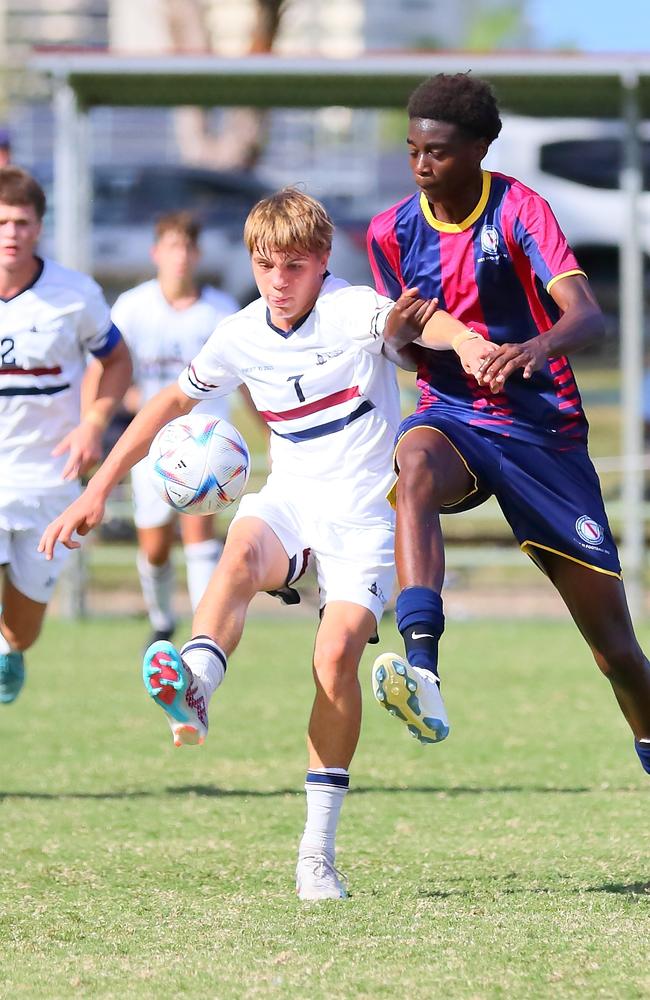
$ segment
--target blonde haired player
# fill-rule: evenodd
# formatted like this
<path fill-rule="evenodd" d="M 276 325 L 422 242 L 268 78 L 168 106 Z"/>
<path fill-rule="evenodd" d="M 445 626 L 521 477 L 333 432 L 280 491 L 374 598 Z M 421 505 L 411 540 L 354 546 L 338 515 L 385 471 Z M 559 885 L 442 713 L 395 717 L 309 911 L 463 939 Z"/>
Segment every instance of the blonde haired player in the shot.
<path fill-rule="evenodd" d="M 349 784 L 348 770 L 359 736 L 362 697 L 356 672 L 366 643 L 374 636 L 394 580 L 393 512 L 385 497 L 393 479 L 391 457 L 400 404 L 395 369 L 381 350 L 387 337 L 398 348 L 433 317 L 435 306 L 410 289 L 395 303 L 366 287 L 353 287 L 327 272 L 333 227 L 323 205 L 301 192 L 288 188 L 258 203 L 248 217 L 244 233 L 260 298 L 222 323 L 177 382 L 157 395 L 135 418 L 79 500 L 46 530 L 40 546 L 49 558 L 57 541 L 73 546 L 72 531 L 87 532 L 101 520 L 109 490 L 146 451 L 154 435 L 165 422 L 188 411 L 201 399 L 223 396 L 244 381 L 271 431 L 271 472 L 261 492 L 244 496 L 229 530 L 223 555 L 194 616 L 191 639 L 178 651 L 168 642 L 155 643 L 144 656 L 144 679 L 147 690 L 167 715 L 176 745 L 202 743 L 208 731 L 208 701 L 224 678 L 228 659 L 240 640 L 249 604 L 256 593 L 289 587 L 300 575 L 310 552 L 318 575 L 321 613 L 312 661 L 316 692 L 308 729 L 307 819 L 299 850 L 295 882 L 300 899 L 343 898 L 347 892 L 335 866 L 335 834 L 341 806 Z M 464 327 L 450 319 L 446 348 Z M 423 706 L 436 712 L 440 697 L 433 684 L 434 706 Z"/>
<path fill-rule="evenodd" d="M 37 640 L 52 592 L 67 556 L 62 550 L 48 566 L 37 553 L 37 544 L 45 526 L 79 494 L 78 477 L 100 458 L 102 432 L 132 378 L 129 352 L 112 320 L 101 289 L 90 277 L 38 256 L 37 247 L 47 200 L 35 178 L 18 167 L 0 168 L 0 461 L 0 566 L 4 567 L 0 625 L 0 703 L 13 703 L 23 685 L 25 675 L 23 653 Z M 80 414 L 81 385 L 88 351 L 98 359 L 99 376 L 83 419 Z"/>
<path fill-rule="evenodd" d="M 198 352 L 221 320 L 237 311 L 240 306 L 232 296 L 197 280 L 196 274 L 200 259 L 200 224 L 188 212 L 180 211 L 161 216 L 156 223 L 151 255 L 156 268 L 156 277 L 124 292 L 113 305 L 112 317 L 127 343 L 133 359 L 135 396 L 129 393 L 133 413 L 177 377 Z M 173 604 L 174 572 L 171 555 L 177 520 L 180 527 L 191 605 L 196 608 L 221 553 L 222 544 L 216 535 L 215 517 L 179 516 L 160 498 L 152 483 L 147 462 L 140 462 L 131 471 L 134 516 L 138 537 L 138 571 L 151 627 L 149 642 L 171 638 L 176 624 Z M 223 398 L 200 404 L 212 414 L 227 420 L 230 413 L 230 399 Z"/>

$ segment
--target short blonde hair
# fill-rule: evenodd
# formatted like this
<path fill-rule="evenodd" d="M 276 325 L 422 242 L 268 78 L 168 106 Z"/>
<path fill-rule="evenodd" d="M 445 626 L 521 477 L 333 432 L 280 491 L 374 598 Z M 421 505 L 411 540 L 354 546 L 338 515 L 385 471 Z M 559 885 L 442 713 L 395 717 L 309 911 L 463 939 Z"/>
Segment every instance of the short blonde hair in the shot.
<path fill-rule="evenodd" d="M 323 205 L 315 199 L 294 187 L 287 187 L 258 202 L 249 213 L 244 228 L 244 241 L 251 255 L 254 251 L 287 253 L 297 250 L 320 253 L 331 250 L 334 227 L 332 221 Z"/>

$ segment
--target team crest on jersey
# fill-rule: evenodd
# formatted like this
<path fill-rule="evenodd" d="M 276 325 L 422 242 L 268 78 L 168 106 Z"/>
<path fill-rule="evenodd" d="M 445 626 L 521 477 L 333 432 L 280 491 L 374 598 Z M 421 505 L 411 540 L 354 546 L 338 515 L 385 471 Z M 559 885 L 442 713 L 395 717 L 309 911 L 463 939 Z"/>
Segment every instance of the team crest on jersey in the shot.
<path fill-rule="evenodd" d="M 485 224 L 481 231 L 481 247 L 484 253 L 493 256 L 497 256 L 499 252 L 499 234 L 497 229 L 493 225 Z"/>
<path fill-rule="evenodd" d="M 604 529 L 599 523 L 587 515 L 582 515 L 577 520 L 575 525 L 577 533 L 581 539 L 591 545 L 596 546 L 600 545 L 604 539 Z"/>

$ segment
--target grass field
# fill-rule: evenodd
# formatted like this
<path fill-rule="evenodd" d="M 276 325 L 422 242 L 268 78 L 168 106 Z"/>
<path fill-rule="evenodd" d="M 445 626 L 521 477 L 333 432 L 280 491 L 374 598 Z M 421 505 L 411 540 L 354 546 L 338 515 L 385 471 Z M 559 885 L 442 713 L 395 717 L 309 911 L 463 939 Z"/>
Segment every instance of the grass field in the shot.
<path fill-rule="evenodd" d="M 287 611 L 282 618 L 253 621 L 211 711 L 211 737 L 203 749 L 174 751 L 162 713 L 146 699 L 138 674 L 143 622 L 108 619 L 80 624 L 52 622 L 29 658 L 29 682 L 16 706 L 0 708 L 3 743 L 1 782 L 0 996 L 39 998 L 287 997 L 292 998 L 640 998 L 650 996 L 650 866 L 648 846 L 649 787 L 612 696 L 571 626 L 560 623 L 452 623 L 442 646 L 447 699 L 454 729 L 446 745 L 423 749 L 372 702 L 367 681 L 372 652 L 363 661 L 365 719 L 340 830 L 338 863 L 350 879 L 349 901 L 301 905 L 294 896 L 293 867 L 304 816 L 304 732 L 311 696 L 309 664 L 313 625 Z M 383 649 L 397 644 L 391 623 L 382 628 Z"/>

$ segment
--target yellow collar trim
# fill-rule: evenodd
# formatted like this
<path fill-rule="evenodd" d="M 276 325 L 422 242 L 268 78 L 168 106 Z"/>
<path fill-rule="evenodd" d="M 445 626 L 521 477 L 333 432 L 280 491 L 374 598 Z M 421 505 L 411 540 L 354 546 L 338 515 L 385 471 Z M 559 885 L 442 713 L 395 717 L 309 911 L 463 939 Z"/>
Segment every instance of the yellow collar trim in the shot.
<path fill-rule="evenodd" d="M 459 233 L 470 227 L 482 214 L 487 204 L 491 187 L 491 173 L 486 170 L 482 170 L 483 182 L 481 195 L 477 204 L 469 216 L 459 223 L 449 223 L 438 220 L 434 215 L 424 192 L 420 194 L 420 208 L 425 218 L 432 228 L 442 232 L 451 233 Z"/>

